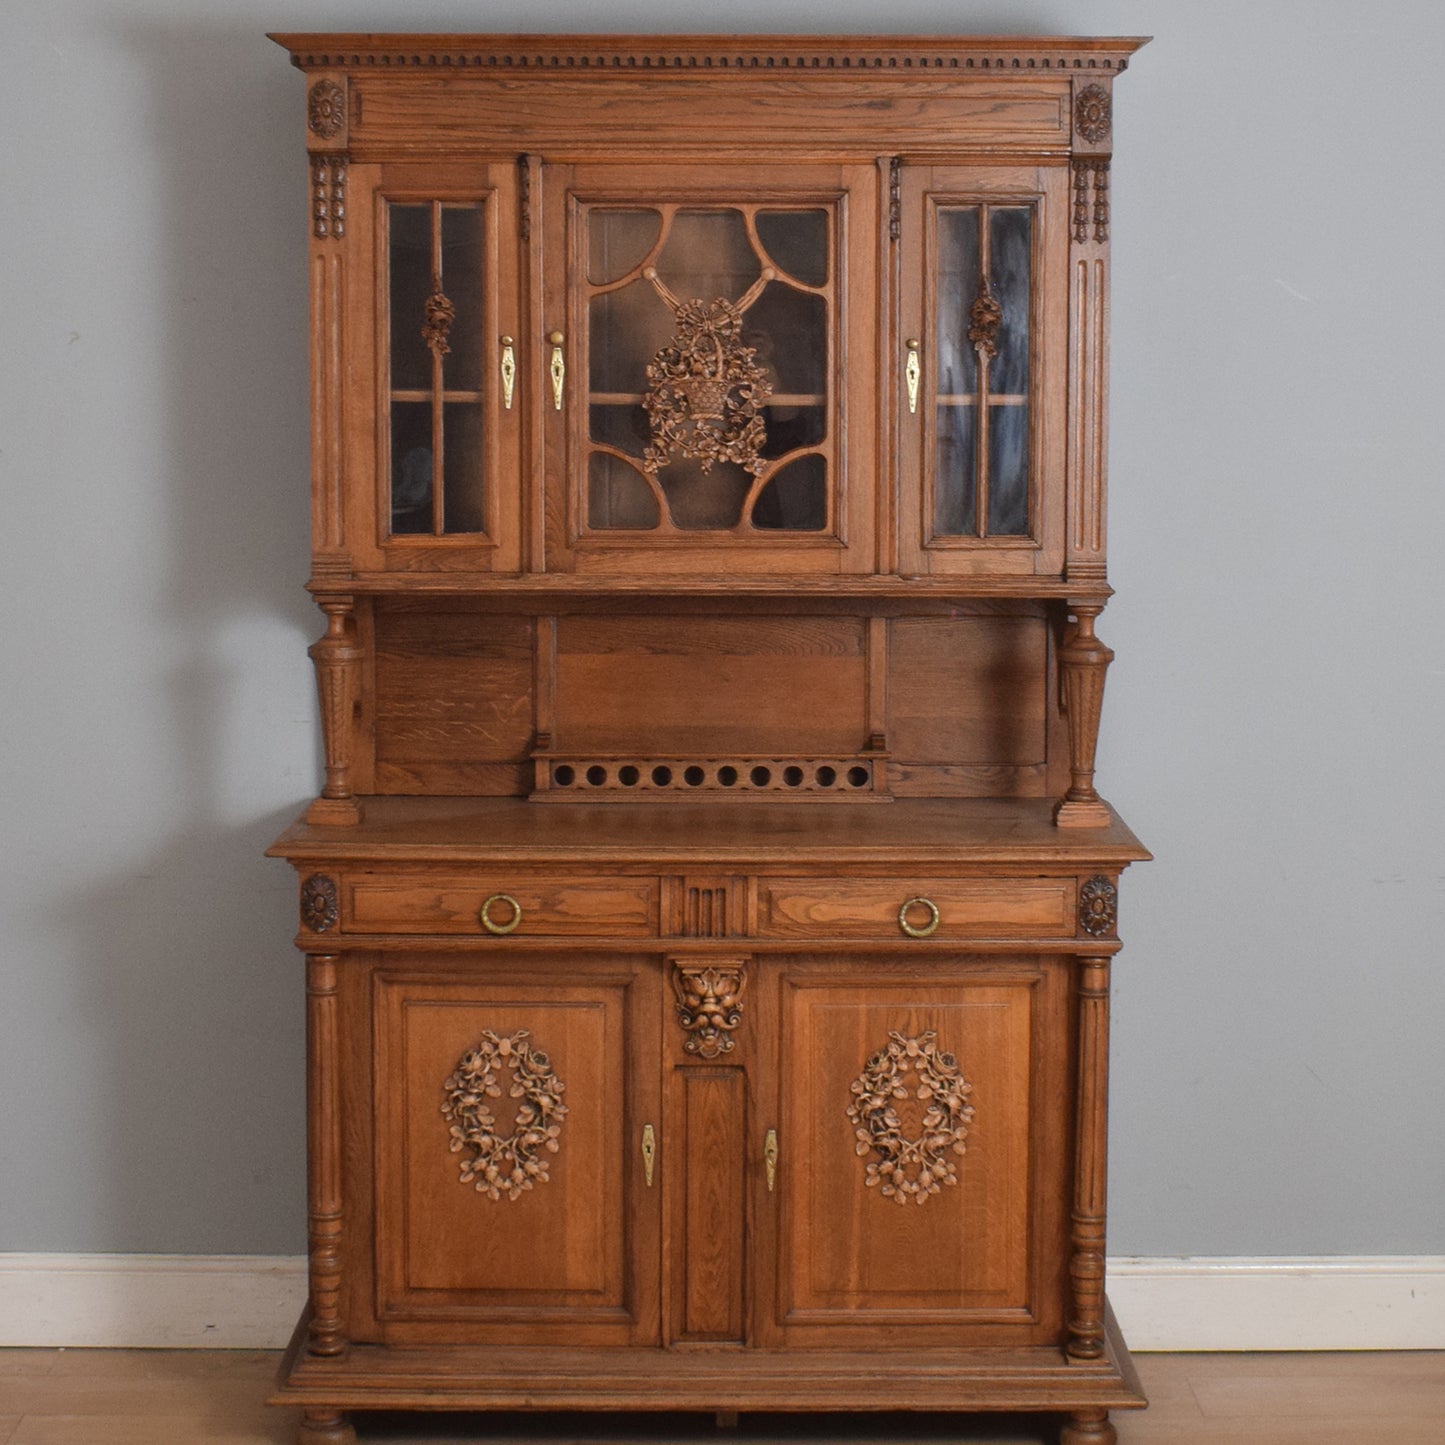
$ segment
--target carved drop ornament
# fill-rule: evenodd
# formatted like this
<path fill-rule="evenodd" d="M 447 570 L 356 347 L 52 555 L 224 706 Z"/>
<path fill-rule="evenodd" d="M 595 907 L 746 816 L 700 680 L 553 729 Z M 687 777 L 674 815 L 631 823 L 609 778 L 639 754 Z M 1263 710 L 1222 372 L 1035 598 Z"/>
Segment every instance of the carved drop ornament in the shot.
<path fill-rule="evenodd" d="M 338 83 L 328 80 L 321 80 L 312 86 L 308 95 L 307 112 L 309 129 L 323 139 L 330 139 L 339 133 L 345 124 L 345 91 Z"/>
<path fill-rule="evenodd" d="M 862 1074 L 850 1086 L 854 1100 L 846 1111 L 855 1126 L 856 1152 L 861 1157 L 872 1156 L 866 1167 L 866 1187 L 881 1187 L 881 1193 L 899 1203 L 923 1205 L 930 1196 L 958 1182 L 952 1155 L 963 1155 L 969 1125 L 975 1112 L 969 1101 L 973 1086 L 964 1079 L 954 1055 L 938 1049 L 935 1030 L 913 1037 L 891 1030 L 888 1044 L 869 1059 Z M 897 1106 L 904 1101 L 915 1101 L 922 1109 L 919 1137 L 906 1138 Z"/>
<path fill-rule="evenodd" d="M 1003 319 L 1002 308 L 992 292 L 986 275 L 980 277 L 979 289 L 970 309 L 970 326 L 967 333 L 968 340 L 982 359 L 997 356 L 997 335 Z"/>
<path fill-rule="evenodd" d="M 1075 100 L 1074 114 L 1076 131 L 1083 140 L 1091 144 L 1097 144 L 1107 139 L 1111 131 L 1111 99 L 1108 91 L 1100 85 L 1088 85 L 1079 92 Z"/>
<path fill-rule="evenodd" d="M 1107 877 L 1097 876 L 1087 881 L 1080 889 L 1078 906 L 1080 927 L 1091 936 L 1106 936 L 1114 933 L 1117 926 L 1117 890 Z"/>
<path fill-rule="evenodd" d="M 432 281 L 432 292 L 424 303 L 424 324 L 421 330 L 422 338 L 435 357 L 439 359 L 450 353 L 448 336 L 455 317 L 455 306 L 442 291 L 440 277 L 434 277 Z"/>
<path fill-rule="evenodd" d="M 549 1179 L 547 1153 L 558 1153 L 562 1122 L 569 1109 L 560 1099 L 565 1086 L 553 1071 L 548 1055 L 530 1042 L 529 1030 L 520 1030 L 505 1036 L 486 1030 L 478 1046 L 464 1054 L 445 1083 L 441 1112 L 450 1124 L 450 1151 L 467 1155 L 460 1163 L 459 1178 L 493 1200 L 514 1199 Z M 509 1134 L 502 1133 L 489 1100 L 501 1098 L 505 1086 L 510 1097 L 519 1101 Z"/>
<path fill-rule="evenodd" d="M 733 1050 L 736 1042 L 731 1035 L 741 1022 L 743 1006 L 741 999 L 746 983 L 746 964 L 739 962 L 717 965 L 693 966 L 675 964 L 673 978 L 679 1019 L 688 1036 L 684 1043 L 684 1051 L 710 1060 Z"/>
<path fill-rule="evenodd" d="M 337 924 L 339 917 L 338 891 L 335 881 L 325 875 L 313 874 L 302 883 L 300 899 L 300 915 L 304 926 L 314 932 L 327 932 Z"/>

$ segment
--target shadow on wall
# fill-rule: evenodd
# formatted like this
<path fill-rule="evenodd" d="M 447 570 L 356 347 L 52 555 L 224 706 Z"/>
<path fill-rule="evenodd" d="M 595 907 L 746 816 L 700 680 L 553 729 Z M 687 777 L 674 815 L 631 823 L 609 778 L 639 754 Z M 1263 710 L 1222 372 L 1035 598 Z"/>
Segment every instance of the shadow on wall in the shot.
<path fill-rule="evenodd" d="M 150 149 L 136 173 L 155 175 L 153 234 L 164 255 L 159 374 L 150 380 L 165 429 L 155 441 L 168 484 L 168 573 L 153 626 L 176 659 L 167 699 L 170 733 L 153 741 L 173 773 L 170 841 L 85 898 L 64 900 L 62 927 L 82 930 L 75 955 L 92 965 L 73 1002 L 88 1035 L 106 1052 L 105 1151 L 83 1167 L 96 1198 L 89 1247 L 127 1252 L 296 1253 L 305 1249 L 302 964 L 289 943 L 297 922 L 291 870 L 261 855 L 317 783 L 294 759 L 314 705 L 308 691 L 284 692 L 285 673 L 249 674 L 236 637 L 294 635 L 301 668 L 306 640 L 322 629 L 300 586 L 307 574 L 306 173 L 299 78 L 255 23 L 148 24 L 131 19 L 106 38 L 143 71 L 147 108 L 135 142 Z M 297 803 L 284 808 L 287 758 Z M 254 817 L 246 776 L 263 812 Z"/>

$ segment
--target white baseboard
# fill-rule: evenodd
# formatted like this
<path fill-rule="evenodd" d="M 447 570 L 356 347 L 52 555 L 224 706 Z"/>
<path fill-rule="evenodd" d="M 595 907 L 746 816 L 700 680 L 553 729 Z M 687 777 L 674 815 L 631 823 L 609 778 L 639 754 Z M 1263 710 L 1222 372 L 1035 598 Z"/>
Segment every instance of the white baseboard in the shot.
<path fill-rule="evenodd" d="M 1445 1349 L 1445 1257 L 1389 1257 L 1118 1259 L 1109 1262 L 1109 1294 L 1127 1341 L 1137 1351 Z M 292 1257 L 0 1254 L 0 1347 L 279 1348 L 286 1344 L 303 1304 L 306 1286 L 304 1260 Z"/>
<path fill-rule="evenodd" d="M 1445 1349 L 1445 1256 L 1384 1256 L 1380 1257 L 1213 1257 L 1109 1260 L 1107 1291 L 1127 1342 L 1136 1351 L 1288 1351 Z"/>

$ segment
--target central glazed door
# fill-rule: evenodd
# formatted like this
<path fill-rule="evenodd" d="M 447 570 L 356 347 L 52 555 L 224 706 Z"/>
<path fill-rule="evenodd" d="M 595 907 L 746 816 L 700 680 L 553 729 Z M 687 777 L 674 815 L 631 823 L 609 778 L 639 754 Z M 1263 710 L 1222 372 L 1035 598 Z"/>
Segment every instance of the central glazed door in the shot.
<path fill-rule="evenodd" d="M 1067 1138 L 1068 991 L 1061 960 L 984 959 L 911 962 L 793 961 L 779 968 L 776 983 L 778 1076 L 776 1180 L 765 1216 L 777 1231 L 770 1248 L 773 1308 L 761 1311 L 760 1331 L 766 1343 L 826 1346 L 1036 1344 L 1058 1340 L 1062 1324 Z"/>
<path fill-rule="evenodd" d="M 546 222 L 543 312 L 551 391 L 543 408 L 548 569 L 598 573 L 696 574 L 868 572 L 875 566 L 872 490 L 876 430 L 877 176 L 873 166 L 721 164 L 545 166 Z"/>
<path fill-rule="evenodd" d="M 384 965 L 374 981 L 378 1318 L 388 1341 L 425 1340 L 442 1321 L 447 1339 L 484 1343 L 647 1344 L 658 1339 L 658 1196 L 642 1153 L 644 1130 L 660 1121 L 657 1070 L 658 971 L 644 962 L 576 957 L 482 959 L 411 956 Z"/>

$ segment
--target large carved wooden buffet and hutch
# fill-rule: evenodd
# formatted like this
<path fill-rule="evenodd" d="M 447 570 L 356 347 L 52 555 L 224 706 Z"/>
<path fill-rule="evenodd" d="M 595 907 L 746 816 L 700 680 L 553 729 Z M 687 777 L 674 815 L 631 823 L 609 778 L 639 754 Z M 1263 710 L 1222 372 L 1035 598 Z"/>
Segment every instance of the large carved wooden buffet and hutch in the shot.
<path fill-rule="evenodd" d="M 354 1440 L 350 1412 L 369 1409 L 992 1410 L 1059 1412 L 1067 1445 L 1114 1441 L 1108 1411 L 1144 1403 L 1104 1299 L 1107 1019 L 1119 873 L 1148 854 L 1094 791 L 1093 762 L 1108 650 L 1094 633 L 1105 600 L 1104 478 L 1111 89 L 1140 40 L 282 35 L 305 80 L 309 164 L 314 593 L 327 625 L 315 647 L 327 761 L 324 792 L 271 850 L 298 869 L 308 1008 L 310 1301 L 275 1400 L 301 1408 L 307 1445 Z"/>

